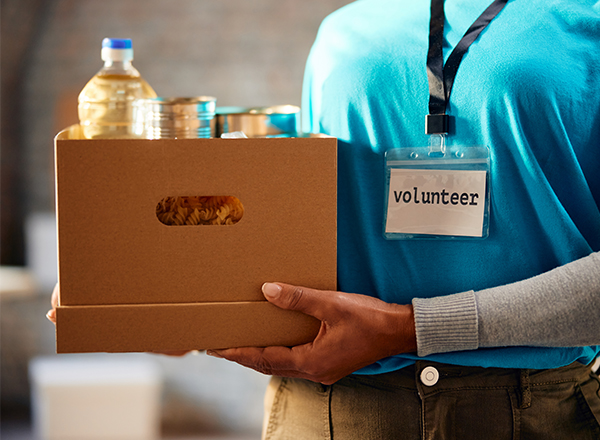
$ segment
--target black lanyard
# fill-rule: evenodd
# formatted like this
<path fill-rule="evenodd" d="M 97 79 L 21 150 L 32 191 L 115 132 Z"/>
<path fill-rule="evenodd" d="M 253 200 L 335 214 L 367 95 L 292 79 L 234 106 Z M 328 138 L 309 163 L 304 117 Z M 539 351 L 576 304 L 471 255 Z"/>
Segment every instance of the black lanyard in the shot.
<path fill-rule="evenodd" d="M 443 54 L 444 23 L 445 19 L 444 8 L 444 0 L 431 0 L 431 12 L 429 42 L 429 46 L 427 58 L 427 74 L 429 85 L 430 98 L 429 103 L 429 113 L 426 117 L 426 134 L 443 134 L 448 133 L 448 115 L 445 114 L 454 80 L 461 60 L 469 47 L 482 31 L 502 9 L 509 0 L 495 0 L 478 18 L 467 31 L 452 52 L 444 66 Z"/>

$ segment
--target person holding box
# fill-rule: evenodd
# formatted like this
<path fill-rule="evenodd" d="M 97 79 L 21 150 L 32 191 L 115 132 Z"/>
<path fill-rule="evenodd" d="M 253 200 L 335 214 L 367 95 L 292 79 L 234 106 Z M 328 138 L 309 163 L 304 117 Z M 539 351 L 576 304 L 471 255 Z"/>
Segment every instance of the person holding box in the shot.
<path fill-rule="evenodd" d="M 338 291 L 332 292 L 268 281 L 262 287 L 265 299 L 282 308 L 301 311 L 321 320 L 320 332 L 312 343 L 294 347 L 248 347 L 213 350 L 208 353 L 273 376 L 265 400 L 264 439 L 359 439 L 392 438 L 415 439 L 591 439 L 600 437 L 600 380 L 591 366 L 600 353 L 600 155 L 597 136 L 600 131 L 600 50 L 600 8 L 595 1 L 433 0 L 429 3 L 404 0 L 362 0 L 342 8 L 323 21 L 306 66 L 303 101 L 305 130 L 338 137 Z M 424 194 L 440 193 L 440 203 L 424 203 Z M 460 194 L 468 194 L 474 205 L 460 203 Z"/>
<path fill-rule="evenodd" d="M 262 287 L 266 298 L 280 307 L 302 311 L 322 320 L 321 330 L 314 342 L 303 346 L 215 350 L 213 354 L 274 376 L 266 396 L 265 438 L 404 439 L 600 438 L 600 381 L 590 366 L 600 352 L 600 153 L 600 75 L 600 9 L 597 2 L 456 0 L 423 2 L 374 0 L 354 2 L 324 19 L 306 65 L 303 106 L 305 130 L 338 137 L 338 293 L 270 282 Z M 422 192 L 480 193 L 481 212 L 467 211 L 468 205 L 404 203 L 393 199 L 403 189 L 413 196 Z"/>

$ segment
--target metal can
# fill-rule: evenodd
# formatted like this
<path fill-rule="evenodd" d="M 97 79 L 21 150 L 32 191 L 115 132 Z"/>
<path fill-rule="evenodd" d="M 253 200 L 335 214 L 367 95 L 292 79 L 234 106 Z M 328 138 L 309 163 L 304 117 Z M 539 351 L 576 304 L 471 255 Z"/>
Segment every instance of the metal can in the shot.
<path fill-rule="evenodd" d="M 216 105 L 216 98 L 208 96 L 201 96 L 197 97 L 179 97 L 167 98 L 161 97 L 145 100 L 146 113 L 145 122 L 146 139 L 158 139 L 165 138 L 176 139 L 209 138 L 214 135 L 212 124 L 215 115 Z"/>
<path fill-rule="evenodd" d="M 219 137 L 224 133 L 228 133 L 241 131 L 248 137 L 296 137 L 300 132 L 300 107 L 292 105 L 279 105 L 275 106 L 250 108 L 238 107 L 218 107 L 216 110 L 215 124 L 216 136 Z"/>

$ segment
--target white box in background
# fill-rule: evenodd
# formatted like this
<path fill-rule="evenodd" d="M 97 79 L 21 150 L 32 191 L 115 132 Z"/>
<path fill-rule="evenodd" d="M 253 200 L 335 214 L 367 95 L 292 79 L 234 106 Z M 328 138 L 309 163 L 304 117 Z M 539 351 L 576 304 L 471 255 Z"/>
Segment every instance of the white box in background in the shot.
<path fill-rule="evenodd" d="M 54 286 L 57 282 L 58 278 L 57 235 L 57 227 L 56 218 L 54 212 L 36 212 L 27 216 L 25 226 L 26 262 L 27 266 L 33 275 L 40 293 L 48 295 L 52 292 Z"/>
<path fill-rule="evenodd" d="M 63 355 L 34 358 L 30 363 L 29 370 L 32 398 L 33 429 L 38 440 L 151 440 L 160 438 L 160 405 L 162 382 L 160 371 L 157 364 L 143 355 Z"/>

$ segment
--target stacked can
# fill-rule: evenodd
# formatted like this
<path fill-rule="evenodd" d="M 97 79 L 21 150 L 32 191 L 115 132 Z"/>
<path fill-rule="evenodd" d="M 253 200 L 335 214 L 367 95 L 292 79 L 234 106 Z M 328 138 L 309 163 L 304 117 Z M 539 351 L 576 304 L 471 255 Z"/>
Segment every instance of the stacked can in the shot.
<path fill-rule="evenodd" d="M 242 132 L 248 137 L 295 137 L 299 135 L 300 131 L 300 108 L 293 105 L 279 105 L 275 106 L 251 108 L 237 107 L 220 107 L 216 109 L 215 127 L 216 137 L 220 137 L 223 133 Z"/>
<path fill-rule="evenodd" d="M 165 138 L 176 139 L 209 138 L 213 136 L 212 127 L 216 109 L 216 98 L 208 96 L 198 96 L 200 97 L 157 98 L 145 100 L 146 110 L 145 128 L 147 139 L 158 139 Z"/>

